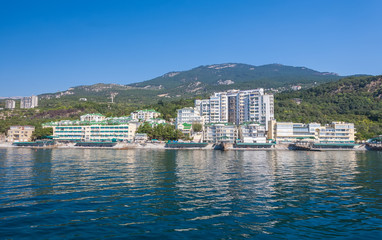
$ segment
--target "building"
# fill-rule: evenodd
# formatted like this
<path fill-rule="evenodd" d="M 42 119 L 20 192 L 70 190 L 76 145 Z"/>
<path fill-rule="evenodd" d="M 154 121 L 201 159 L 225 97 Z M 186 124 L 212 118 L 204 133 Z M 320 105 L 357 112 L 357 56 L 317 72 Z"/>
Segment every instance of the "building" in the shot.
<path fill-rule="evenodd" d="M 23 97 L 21 100 L 20 104 L 20 108 L 26 108 L 24 109 L 34 108 L 38 106 L 38 97 L 36 96 L 32 96 L 30 97 Z"/>
<path fill-rule="evenodd" d="M 199 112 L 194 108 L 190 107 L 185 107 L 187 108 L 184 108 L 177 110 L 176 127 L 179 128 L 178 126 L 179 126 L 185 123 L 188 124 L 198 123 L 203 124 L 204 122 L 204 121 L 203 117 L 201 117 Z"/>
<path fill-rule="evenodd" d="M 222 92 L 214 93 L 209 99 L 199 100 L 195 101 L 195 110 L 200 113 L 206 123 L 232 123 L 239 125 L 245 122 L 255 122 L 266 126 L 268 130 L 268 122 L 274 118 L 274 98 L 272 94 L 265 94 L 264 89 L 260 88 L 258 89 L 246 90 L 242 91 L 238 90 L 230 90 L 226 92 Z"/>
<path fill-rule="evenodd" d="M 9 100 L 6 100 L 5 104 L 5 108 L 8 109 L 14 109 L 16 105 L 16 104 L 15 100 L 7 99 Z"/>
<path fill-rule="evenodd" d="M 256 123 L 245 123 L 241 125 L 240 124 L 238 131 L 238 137 L 242 143 L 266 143 L 267 141 L 267 136 L 266 132 L 265 125 L 261 125 Z"/>
<path fill-rule="evenodd" d="M 318 133 L 318 137 L 321 143 L 322 142 L 354 142 L 355 140 L 355 130 L 354 125 L 353 123 L 337 122 L 333 122 L 330 124 L 324 126 L 326 127 L 321 128 L 319 132 Z"/>
<path fill-rule="evenodd" d="M 159 117 L 160 115 L 160 113 L 152 109 L 145 109 L 143 110 L 138 110 L 131 113 L 131 118 L 137 120 L 141 120 L 146 121 L 150 119 L 154 119 Z"/>
<path fill-rule="evenodd" d="M 57 122 L 52 122 L 43 124 L 43 127 L 53 127 L 53 139 L 60 141 L 93 141 L 97 142 L 112 141 L 133 141 L 134 139 L 135 133 L 139 125 L 138 121 L 131 120 L 129 117 L 113 118 L 109 118 L 105 119 L 103 115 L 97 114 L 89 114 L 81 116 L 80 120 L 75 121 L 65 120 Z"/>
<path fill-rule="evenodd" d="M 134 141 L 139 143 L 143 143 L 147 141 L 148 141 L 148 137 L 147 133 L 136 133 L 135 136 Z"/>
<path fill-rule="evenodd" d="M 204 138 L 204 142 L 213 143 L 218 143 L 223 141 L 226 142 L 234 143 L 236 141 L 237 137 L 237 130 L 235 125 L 234 124 L 226 123 L 211 123 L 205 125 Z"/>
<path fill-rule="evenodd" d="M 192 124 L 184 123 L 177 125 L 177 129 L 179 130 L 185 135 L 191 136 L 192 134 Z"/>
<path fill-rule="evenodd" d="M 32 137 L 34 130 L 35 132 L 35 127 L 33 126 L 11 126 L 7 134 L 7 141 L 10 142 L 27 142 L 32 141 Z"/>
<path fill-rule="evenodd" d="M 82 115 L 80 118 L 80 120 L 84 122 L 86 121 L 91 122 L 99 122 L 104 121 L 106 117 L 104 115 L 96 113 L 95 114 L 93 113 L 94 114 L 90 114 Z"/>
<path fill-rule="evenodd" d="M 353 123 L 335 122 L 323 126 L 319 123 L 307 123 L 309 124 L 286 122 L 282 122 L 270 121 L 269 125 L 268 138 L 276 140 L 278 142 L 294 142 L 298 141 L 317 142 L 354 142 L 355 137 L 354 136 L 355 132 Z"/>

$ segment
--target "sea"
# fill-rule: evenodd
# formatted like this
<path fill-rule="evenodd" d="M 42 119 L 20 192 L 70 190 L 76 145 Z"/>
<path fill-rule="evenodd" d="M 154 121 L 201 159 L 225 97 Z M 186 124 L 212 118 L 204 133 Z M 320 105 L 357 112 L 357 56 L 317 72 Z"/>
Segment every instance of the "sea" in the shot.
<path fill-rule="evenodd" d="M 382 239 L 382 152 L 362 151 L 326 151 L 318 152 L 296 151 L 242 151 L 184 150 L 163 150 L 135 149 L 127 150 L 95 149 L 50 149 L 4 148 L 0 150 L 0 239 L 233 239 Z"/>

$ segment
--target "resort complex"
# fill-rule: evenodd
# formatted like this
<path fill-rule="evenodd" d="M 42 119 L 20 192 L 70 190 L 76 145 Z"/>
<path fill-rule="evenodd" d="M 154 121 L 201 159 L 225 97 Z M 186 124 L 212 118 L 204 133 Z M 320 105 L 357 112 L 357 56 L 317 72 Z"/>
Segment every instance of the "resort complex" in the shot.
<path fill-rule="evenodd" d="M 220 144 L 255 144 L 253 145 L 284 143 L 302 143 L 306 144 L 329 143 L 352 144 L 356 141 L 354 123 L 334 122 L 324 125 L 320 123 L 307 123 L 277 122 L 274 117 L 274 98 L 272 94 L 266 94 L 263 88 L 243 91 L 235 90 L 214 93 L 207 99 L 196 99 L 193 107 L 187 107 L 177 110 L 177 118 L 170 122 L 160 118 L 161 113 L 153 109 L 142 109 L 131 112 L 129 116 L 115 117 L 107 117 L 98 113 L 84 114 L 77 120 L 65 120 L 44 123 L 42 128 L 52 128 L 52 139 L 58 142 L 124 142 L 128 143 L 135 142 L 143 143 L 149 141 L 158 141 L 155 137 L 164 140 L 179 140 L 178 135 L 160 135 L 165 134 L 163 130 L 157 130 L 156 135 L 148 134 L 149 130 L 160 126 L 170 125 L 183 135 L 182 141 L 189 141 L 195 143 Z M 8 133 L 8 142 L 26 142 L 31 141 L 34 127 L 30 126 L 12 126 Z M 36 99 L 30 98 L 23 100 L 24 107 L 32 102 Z M 8 107 L 14 107 L 12 100 L 7 100 Z M 147 130 L 140 131 L 140 125 Z"/>

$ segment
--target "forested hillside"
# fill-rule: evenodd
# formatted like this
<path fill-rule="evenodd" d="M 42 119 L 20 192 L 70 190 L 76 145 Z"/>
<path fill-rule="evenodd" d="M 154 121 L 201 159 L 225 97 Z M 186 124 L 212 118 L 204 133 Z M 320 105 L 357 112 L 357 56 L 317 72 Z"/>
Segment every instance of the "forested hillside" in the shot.
<path fill-rule="evenodd" d="M 360 139 L 366 139 L 376 135 L 382 134 L 382 76 L 375 76 L 371 77 L 350 77 L 342 79 L 336 82 L 327 83 L 310 89 L 293 92 L 287 92 L 276 95 L 275 108 L 277 121 L 314 122 L 328 123 L 332 121 L 346 121 L 355 123 L 357 130 L 357 137 Z"/>

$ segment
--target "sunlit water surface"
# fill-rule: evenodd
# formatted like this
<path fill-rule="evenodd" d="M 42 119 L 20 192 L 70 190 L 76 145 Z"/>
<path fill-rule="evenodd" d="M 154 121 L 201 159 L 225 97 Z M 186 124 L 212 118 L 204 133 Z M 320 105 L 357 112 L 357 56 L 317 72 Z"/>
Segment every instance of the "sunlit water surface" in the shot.
<path fill-rule="evenodd" d="M 183 238 L 208 239 L 325 239 L 329 238 L 344 239 L 382 239 L 382 152 L 331 151 L 323 152 L 263 151 L 229 151 L 225 152 L 205 150 L 149 150 L 57 149 L 45 150 L 10 148 L 0 150 L 0 239 L 158 239 L 179 239 Z"/>

